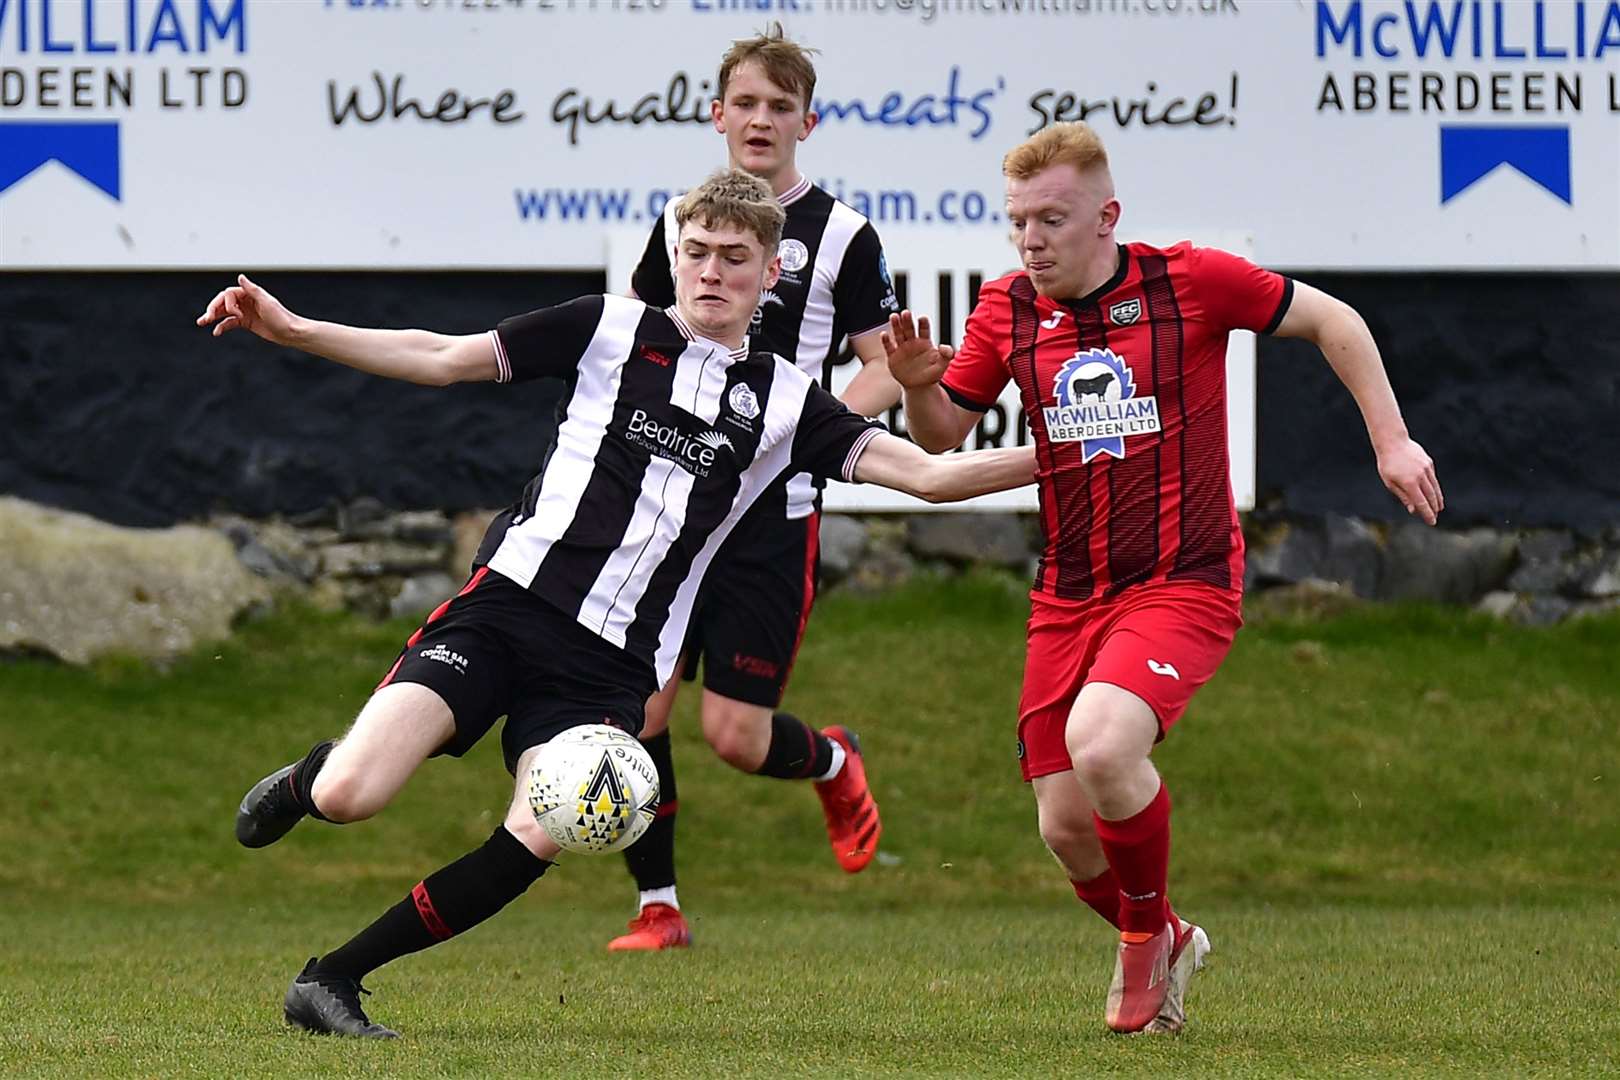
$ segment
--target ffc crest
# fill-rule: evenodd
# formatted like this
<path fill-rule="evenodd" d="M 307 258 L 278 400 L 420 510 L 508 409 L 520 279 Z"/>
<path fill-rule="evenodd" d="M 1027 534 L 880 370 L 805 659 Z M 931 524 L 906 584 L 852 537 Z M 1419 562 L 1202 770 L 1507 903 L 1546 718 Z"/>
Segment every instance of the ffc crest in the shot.
<path fill-rule="evenodd" d="M 1140 320 L 1142 309 L 1142 303 L 1139 297 L 1113 304 L 1109 309 L 1108 318 L 1113 324 L 1120 327 L 1131 326 Z"/>
<path fill-rule="evenodd" d="M 1124 359 L 1109 349 L 1093 349 L 1078 352 L 1060 366 L 1054 378 L 1053 394 L 1057 405 L 1042 409 L 1049 440 L 1056 442 L 1081 441 L 1083 463 L 1105 453 L 1115 458 L 1124 458 L 1126 437 L 1160 432 L 1161 424 L 1155 396 L 1137 397 L 1133 371 Z"/>

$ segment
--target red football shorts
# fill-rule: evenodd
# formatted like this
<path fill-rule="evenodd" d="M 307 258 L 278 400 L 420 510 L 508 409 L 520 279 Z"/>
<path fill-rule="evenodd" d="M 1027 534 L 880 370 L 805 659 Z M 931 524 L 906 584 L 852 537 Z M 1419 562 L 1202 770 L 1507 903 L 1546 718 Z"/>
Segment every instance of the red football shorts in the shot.
<path fill-rule="evenodd" d="M 1068 602 L 1033 593 L 1018 731 L 1021 770 L 1025 780 L 1072 769 L 1065 739 L 1066 722 L 1081 687 L 1090 682 L 1110 683 L 1137 695 L 1151 707 L 1157 716 L 1161 738 L 1182 715 L 1196 690 L 1212 677 L 1227 654 L 1242 622 L 1240 594 L 1200 582 L 1138 584 L 1111 598 Z"/>

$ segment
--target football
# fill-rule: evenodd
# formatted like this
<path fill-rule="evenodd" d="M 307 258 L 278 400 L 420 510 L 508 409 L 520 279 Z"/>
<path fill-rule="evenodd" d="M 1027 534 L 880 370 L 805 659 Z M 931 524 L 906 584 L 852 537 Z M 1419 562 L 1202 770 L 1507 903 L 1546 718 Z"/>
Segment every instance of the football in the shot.
<path fill-rule="evenodd" d="M 612 726 L 597 724 L 572 728 L 543 745 L 530 768 L 527 787 L 530 806 L 543 830 L 564 850 L 596 854 L 622 850 L 637 841 L 654 819 L 659 802 L 659 783 L 654 763 L 636 738 Z"/>

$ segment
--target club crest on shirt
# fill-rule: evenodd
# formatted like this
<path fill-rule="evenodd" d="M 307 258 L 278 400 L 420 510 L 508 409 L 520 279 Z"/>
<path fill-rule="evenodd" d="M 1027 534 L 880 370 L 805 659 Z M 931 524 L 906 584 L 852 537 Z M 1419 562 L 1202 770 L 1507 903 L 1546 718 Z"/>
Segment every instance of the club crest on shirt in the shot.
<path fill-rule="evenodd" d="M 807 246 L 801 241 L 791 238 L 781 240 L 779 251 L 782 271 L 789 273 L 796 273 L 804 268 L 808 264 L 809 256 Z"/>
<path fill-rule="evenodd" d="M 728 395 L 728 402 L 732 411 L 747 420 L 752 420 L 758 417 L 761 412 L 757 395 L 747 383 L 738 383 L 733 386 Z"/>
<path fill-rule="evenodd" d="M 1105 453 L 1119 459 L 1125 457 L 1125 438 L 1160 432 L 1161 422 L 1155 395 L 1136 397 L 1133 371 L 1124 359 L 1109 349 L 1095 348 L 1078 352 L 1059 367 L 1054 379 L 1055 406 L 1042 409 L 1048 437 L 1053 442 L 1079 441 L 1082 445 L 1082 463 Z"/>
<path fill-rule="evenodd" d="M 1134 298 L 1129 300 L 1119 302 L 1109 307 L 1108 318 L 1113 324 L 1120 327 L 1130 326 L 1138 322 L 1142 312 L 1142 304 L 1140 298 Z"/>

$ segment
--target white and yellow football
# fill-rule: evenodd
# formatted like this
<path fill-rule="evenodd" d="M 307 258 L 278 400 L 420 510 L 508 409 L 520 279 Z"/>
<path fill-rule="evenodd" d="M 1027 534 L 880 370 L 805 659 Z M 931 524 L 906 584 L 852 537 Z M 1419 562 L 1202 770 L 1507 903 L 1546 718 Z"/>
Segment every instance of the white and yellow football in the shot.
<path fill-rule="evenodd" d="M 638 740 L 625 732 L 605 724 L 574 727 L 543 745 L 529 770 L 527 787 L 530 806 L 543 830 L 564 850 L 595 854 L 623 850 L 641 837 L 656 816 L 660 793 L 656 767 Z"/>

